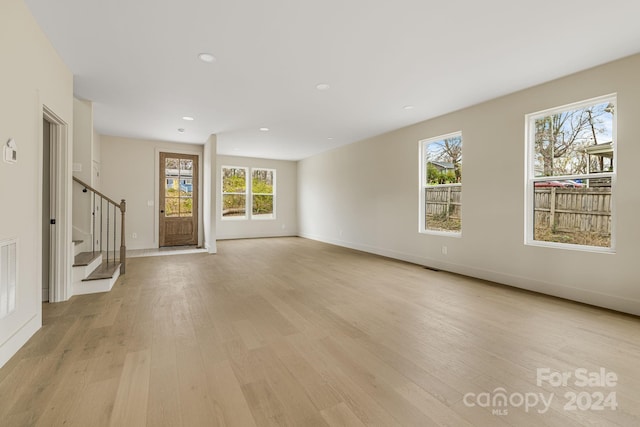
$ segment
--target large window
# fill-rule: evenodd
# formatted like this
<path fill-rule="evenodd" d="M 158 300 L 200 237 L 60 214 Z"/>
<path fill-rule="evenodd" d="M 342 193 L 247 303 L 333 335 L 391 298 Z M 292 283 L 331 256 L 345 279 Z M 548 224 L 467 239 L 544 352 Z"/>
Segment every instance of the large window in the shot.
<path fill-rule="evenodd" d="M 226 219 L 275 219 L 275 187 L 276 171 L 272 169 L 258 168 L 233 167 L 223 166 L 221 171 L 222 177 L 222 217 Z"/>
<path fill-rule="evenodd" d="M 527 115 L 527 148 L 526 243 L 589 250 L 613 250 L 612 217 L 612 201 L 616 169 L 616 145 L 615 141 L 616 127 L 616 96 L 607 96 Z"/>
<path fill-rule="evenodd" d="M 275 170 L 269 169 L 252 169 L 252 184 L 251 188 L 252 196 L 252 218 L 257 219 L 270 219 L 274 218 L 274 214 L 275 174 Z"/>
<path fill-rule="evenodd" d="M 419 231 L 425 233 L 455 235 L 460 235 L 462 226 L 461 209 L 462 175 L 462 136 L 461 132 L 454 133 L 420 141 L 420 218 Z"/>
<path fill-rule="evenodd" d="M 222 218 L 246 218 L 247 214 L 246 204 L 247 200 L 247 169 L 240 167 L 222 167 Z"/>

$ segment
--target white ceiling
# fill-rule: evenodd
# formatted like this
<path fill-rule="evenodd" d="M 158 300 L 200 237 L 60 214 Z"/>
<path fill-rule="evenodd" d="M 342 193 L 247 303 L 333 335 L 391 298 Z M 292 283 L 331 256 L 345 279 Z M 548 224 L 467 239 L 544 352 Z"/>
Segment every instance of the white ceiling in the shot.
<path fill-rule="evenodd" d="M 188 0 L 25 0 L 38 22 L 75 76 L 75 96 L 93 101 L 96 130 L 102 134 L 203 144 L 210 134 L 218 134 L 218 154 L 295 160 L 408 125 L 640 51 L 639 0 L 539 0 L 531 2 L 508 0 Z M 218 59 L 209 65 L 197 59 L 200 52 L 210 52 Z M 329 91 L 316 90 L 319 83 L 330 84 Z M 186 115 L 196 118 L 192 123 L 181 119 Z M 260 132 L 259 127 L 268 127 L 270 132 Z"/>

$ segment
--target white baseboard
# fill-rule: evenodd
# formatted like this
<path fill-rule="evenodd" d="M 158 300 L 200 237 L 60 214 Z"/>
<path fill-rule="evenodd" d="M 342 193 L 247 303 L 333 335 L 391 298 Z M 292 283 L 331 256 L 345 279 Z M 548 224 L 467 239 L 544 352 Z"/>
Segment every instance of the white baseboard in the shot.
<path fill-rule="evenodd" d="M 216 236 L 216 241 L 229 240 L 252 239 L 267 238 L 290 237 L 298 237 L 298 233 L 285 232 L 287 233 L 260 233 L 248 235 L 235 234 L 225 235 L 220 235 Z"/>
<path fill-rule="evenodd" d="M 38 313 L 29 320 L 14 334 L 6 341 L 0 345 L 0 368 L 6 364 L 18 351 L 42 326 L 42 321 L 41 312 Z"/>
<path fill-rule="evenodd" d="M 300 237 L 374 254 L 454 273 L 481 279 L 513 287 L 600 307 L 640 316 L 640 300 L 623 298 L 618 296 L 568 286 L 500 272 L 452 263 L 448 263 L 428 258 L 382 248 L 309 234 L 301 233 Z"/>

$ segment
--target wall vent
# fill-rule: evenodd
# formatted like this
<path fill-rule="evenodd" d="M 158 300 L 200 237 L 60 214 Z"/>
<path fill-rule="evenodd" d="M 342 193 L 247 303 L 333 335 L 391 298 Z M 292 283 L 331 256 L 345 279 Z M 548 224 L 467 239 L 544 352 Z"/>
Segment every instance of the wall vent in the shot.
<path fill-rule="evenodd" d="M 16 286 L 17 256 L 17 242 L 14 238 L 13 240 L 0 240 L 0 320 L 9 314 L 14 311 L 16 303 Z"/>

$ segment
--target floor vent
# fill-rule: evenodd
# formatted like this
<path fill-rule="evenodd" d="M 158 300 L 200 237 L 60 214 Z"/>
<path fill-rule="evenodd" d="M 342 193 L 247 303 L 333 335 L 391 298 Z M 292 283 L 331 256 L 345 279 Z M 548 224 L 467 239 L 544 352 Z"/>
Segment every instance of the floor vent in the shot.
<path fill-rule="evenodd" d="M 14 311 L 16 302 L 16 280 L 17 262 L 16 239 L 0 241 L 0 320 L 9 314 Z"/>

